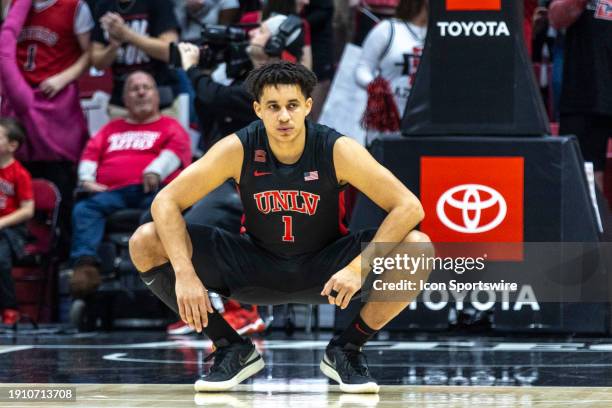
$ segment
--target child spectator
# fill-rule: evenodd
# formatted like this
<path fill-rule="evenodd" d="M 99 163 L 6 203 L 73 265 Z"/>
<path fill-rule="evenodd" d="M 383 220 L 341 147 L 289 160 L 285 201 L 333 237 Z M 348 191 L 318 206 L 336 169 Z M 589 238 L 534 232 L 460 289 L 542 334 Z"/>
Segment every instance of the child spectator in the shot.
<path fill-rule="evenodd" d="M 25 134 L 23 127 L 14 119 L 0 118 L 0 307 L 3 323 L 9 325 L 15 324 L 20 318 L 16 297 L 14 283 L 11 276 L 13 261 L 22 256 L 26 235 L 25 222 L 34 215 L 34 206 L 31 177 L 21 164 L 14 158 L 14 154 L 24 140 Z"/>

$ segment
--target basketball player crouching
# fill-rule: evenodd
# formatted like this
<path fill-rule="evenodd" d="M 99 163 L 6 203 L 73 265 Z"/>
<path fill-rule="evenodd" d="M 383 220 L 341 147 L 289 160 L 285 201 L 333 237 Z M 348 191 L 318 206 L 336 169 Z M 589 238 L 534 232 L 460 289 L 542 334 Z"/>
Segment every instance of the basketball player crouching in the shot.
<path fill-rule="evenodd" d="M 159 193 L 151 206 L 154 222 L 140 227 L 130 239 L 130 255 L 145 284 L 187 323 L 199 332 L 203 331 L 213 342 L 215 350 L 208 358 L 215 358 L 209 374 L 195 383 L 196 391 L 221 391 L 229 389 L 264 368 L 263 359 L 249 339 L 242 339 L 211 306 L 207 289 L 246 303 L 261 304 L 306 303 L 331 303 L 345 309 L 350 300 L 362 295 L 361 242 L 415 242 L 428 244 L 428 236 L 413 229 L 423 219 L 424 213 L 418 200 L 392 173 L 375 161 L 362 146 L 332 129 L 306 120 L 312 106 L 311 92 L 316 83 L 316 76 L 303 66 L 277 61 L 250 72 L 247 83 L 254 97 L 253 107 L 260 120 L 221 140 Z M 411 299 L 401 301 L 365 303 L 348 328 L 330 341 L 320 366 L 323 373 L 340 384 L 343 392 L 378 392 L 378 385 L 369 373 L 366 360 L 360 349 L 365 342 L 406 307 Z M 245 214 L 242 233 L 230 233 L 213 227 L 186 225 L 180 213 L 231 177 L 238 184 Z M 341 219 L 342 189 L 348 184 L 353 185 L 388 213 L 379 229 L 348 233 Z"/>

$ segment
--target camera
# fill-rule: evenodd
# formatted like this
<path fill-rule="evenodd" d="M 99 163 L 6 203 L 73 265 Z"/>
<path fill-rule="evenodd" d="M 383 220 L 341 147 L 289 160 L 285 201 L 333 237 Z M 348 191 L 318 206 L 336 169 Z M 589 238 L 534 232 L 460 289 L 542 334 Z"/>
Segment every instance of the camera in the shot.
<path fill-rule="evenodd" d="M 219 63 L 226 63 L 226 72 L 228 78 L 237 78 L 252 68 L 252 64 L 247 54 L 246 49 L 249 43 L 247 33 L 244 27 L 217 25 L 206 25 L 202 28 L 200 40 L 196 44 L 200 50 L 200 55 L 198 65 L 199 68 L 207 70 L 214 69 Z M 169 65 L 173 68 L 178 68 L 182 67 L 181 56 L 176 43 L 170 43 L 170 56 Z"/>

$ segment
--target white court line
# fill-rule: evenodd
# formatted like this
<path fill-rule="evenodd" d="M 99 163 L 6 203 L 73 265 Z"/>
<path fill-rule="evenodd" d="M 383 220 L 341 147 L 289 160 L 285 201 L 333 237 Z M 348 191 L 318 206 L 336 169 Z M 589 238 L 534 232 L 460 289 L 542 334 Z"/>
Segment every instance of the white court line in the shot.
<path fill-rule="evenodd" d="M 545 343 L 493 342 L 489 344 L 476 345 L 476 343 L 470 342 L 438 341 L 434 342 L 420 341 L 372 341 L 367 343 L 365 350 L 372 351 L 391 351 L 408 350 L 419 351 L 426 350 L 434 352 L 524 352 L 529 351 L 541 353 L 612 353 L 612 344 L 562 343 Z M 138 343 L 116 344 L 51 344 L 45 345 L 39 344 L 31 345 L 13 346 L 35 349 L 69 349 L 73 350 L 136 349 L 174 349 L 187 348 L 202 349 L 209 348 L 213 343 L 209 340 L 178 340 Z M 265 340 L 254 342 L 267 350 L 300 350 L 304 349 L 323 350 L 328 345 L 328 341 L 317 340 L 313 341 L 289 340 Z"/>
<path fill-rule="evenodd" d="M 471 364 L 449 364 L 447 363 L 441 364 L 406 362 L 398 363 L 382 363 L 378 364 L 374 363 L 369 363 L 369 367 L 406 367 L 407 365 L 413 367 L 442 368 L 525 368 L 551 368 L 566 367 L 579 368 L 586 367 L 590 368 L 595 367 L 612 367 L 612 363 L 578 363 L 556 364 L 539 364 L 525 363 L 521 364 L 517 363 L 509 364 L 479 364 L 475 365 Z M 104 355 L 102 359 L 109 361 L 144 363 L 179 364 L 190 364 L 197 365 L 202 363 L 198 360 L 168 360 L 126 357 L 127 353 L 115 353 Z M 268 366 L 311 367 L 318 367 L 320 363 L 303 363 L 289 362 L 285 363 L 275 362 L 271 362 Z"/>
<path fill-rule="evenodd" d="M 4 346 L 0 346 L 0 354 L 5 354 L 17 351 L 26 350 L 30 349 L 33 347 L 28 345 L 24 345 L 22 346 L 10 346 L 6 347 Z"/>

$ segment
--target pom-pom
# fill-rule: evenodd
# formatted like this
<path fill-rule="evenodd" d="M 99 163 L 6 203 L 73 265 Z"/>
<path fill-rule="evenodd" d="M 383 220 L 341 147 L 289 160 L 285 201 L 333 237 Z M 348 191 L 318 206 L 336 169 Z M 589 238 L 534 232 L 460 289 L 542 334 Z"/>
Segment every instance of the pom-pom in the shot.
<path fill-rule="evenodd" d="M 400 130 L 400 115 L 388 82 L 383 78 L 379 76 L 372 81 L 368 86 L 367 90 L 368 96 L 367 105 L 361 121 L 361 126 L 368 130 L 373 130 L 383 132 L 395 132 Z"/>

